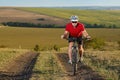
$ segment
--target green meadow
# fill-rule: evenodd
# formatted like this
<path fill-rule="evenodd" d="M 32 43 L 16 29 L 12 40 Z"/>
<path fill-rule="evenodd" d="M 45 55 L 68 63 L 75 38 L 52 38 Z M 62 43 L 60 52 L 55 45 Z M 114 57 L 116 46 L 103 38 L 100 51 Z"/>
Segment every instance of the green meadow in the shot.
<path fill-rule="evenodd" d="M 25 49 L 25 48 L 29 49 L 33 49 L 35 46 L 36 45 L 40 45 L 38 46 L 42 49 L 49 49 L 55 46 L 60 47 L 58 48 L 63 47 L 68 45 L 67 41 L 60 38 L 60 37 L 63 33 L 64 32 L 64 28 L 24 28 L 18 27 L 20 28 L 16 27 L 1 27 L 0 30 L 0 47 L 5 48 L 3 47 L 12 48 L 21 48 Z M 91 37 L 94 38 L 103 39 L 104 41 L 108 41 L 108 42 L 112 41 L 113 42 L 117 42 L 119 41 L 120 29 L 107 29 L 103 28 L 99 29 L 92 28 L 91 30 L 91 28 L 87 28 L 87 30 Z"/>
<path fill-rule="evenodd" d="M 40 28 L 24 28 L 8 27 L 4 27 L 0 29 L 0 37 L 1 35 L 0 42 L 0 46 L 3 47 L 1 46 L 5 47 L 18 48 L 34 48 L 35 45 L 38 45 L 43 48 L 48 48 L 52 46 L 57 45 L 61 46 L 65 45 L 65 41 L 60 39 L 60 35 L 62 34 L 64 30 L 60 29 Z"/>
<path fill-rule="evenodd" d="M 27 11 L 34 12 L 40 14 L 48 15 L 50 16 L 66 19 L 70 19 L 68 18 L 72 15 L 76 15 L 79 16 L 79 20 L 84 23 L 91 24 L 102 24 L 108 26 L 114 25 L 118 27 L 119 27 L 120 23 L 119 20 L 120 22 L 120 10 L 86 10 L 72 9 L 56 8 L 16 8 L 18 9 Z"/>

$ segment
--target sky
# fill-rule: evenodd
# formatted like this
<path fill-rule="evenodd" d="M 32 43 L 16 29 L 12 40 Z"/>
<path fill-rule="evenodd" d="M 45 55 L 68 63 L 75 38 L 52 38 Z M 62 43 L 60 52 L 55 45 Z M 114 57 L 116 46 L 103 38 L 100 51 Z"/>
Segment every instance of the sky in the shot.
<path fill-rule="evenodd" d="M 11 6 L 26 7 L 56 7 L 71 6 L 120 6 L 120 0 L 0 0 L 0 6 Z"/>

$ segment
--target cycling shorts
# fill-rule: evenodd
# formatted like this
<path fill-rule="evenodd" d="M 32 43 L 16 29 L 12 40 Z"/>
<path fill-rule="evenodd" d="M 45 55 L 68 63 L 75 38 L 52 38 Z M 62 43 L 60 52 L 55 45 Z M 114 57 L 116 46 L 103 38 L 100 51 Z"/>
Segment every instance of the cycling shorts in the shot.
<path fill-rule="evenodd" d="M 82 36 L 78 37 L 77 38 L 77 43 L 81 45 L 82 45 L 83 41 L 82 40 Z M 74 42 L 73 38 L 75 38 L 69 35 L 69 39 L 68 42 Z"/>

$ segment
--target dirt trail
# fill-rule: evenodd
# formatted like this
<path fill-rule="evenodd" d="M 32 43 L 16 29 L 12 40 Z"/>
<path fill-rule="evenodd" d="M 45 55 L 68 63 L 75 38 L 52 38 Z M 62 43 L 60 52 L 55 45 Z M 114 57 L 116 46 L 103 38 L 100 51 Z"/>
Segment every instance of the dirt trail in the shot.
<path fill-rule="evenodd" d="M 37 57 L 39 54 L 40 53 L 28 52 L 16 58 L 15 60 L 10 63 L 9 64 L 6 68 L 6 71 L 3 72 L 2 70 L 0 73 L 0 80 L 29 80 L 30 77 L 32 73 L 32 69 L 33 69 L 35 62 L 36 64 Z"/>
<path fill-rule="evenodd" d="M 79 62 L 78 66 L 78 70 L 75 76 L 73 76 L 72 68 L 70 64 L 67 63 L 68 57 L 69 56 L 65 53 L 60 53 L 56 55 L 62 64 L 62 66 L 63 64 L 66 71 L 64 72 L 68 72 L 65 74 L 67 74 L 68 80 L 106 80 L 101 76 L 95 71 L 94 71 L 88 66 L 84 64 L 80 64 Z"/>

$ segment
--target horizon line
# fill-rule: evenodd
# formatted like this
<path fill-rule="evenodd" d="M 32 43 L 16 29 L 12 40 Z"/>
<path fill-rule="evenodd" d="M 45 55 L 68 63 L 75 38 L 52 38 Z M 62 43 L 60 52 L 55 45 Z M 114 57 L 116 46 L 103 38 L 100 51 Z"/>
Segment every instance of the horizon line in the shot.
<path fill-rule="evenodd" d="M 106 6 L 100 5 L 85 5 L 81 6 L 0 6 L 1 7 L 120 7 L 120 5 L 110 5 Z"/>

